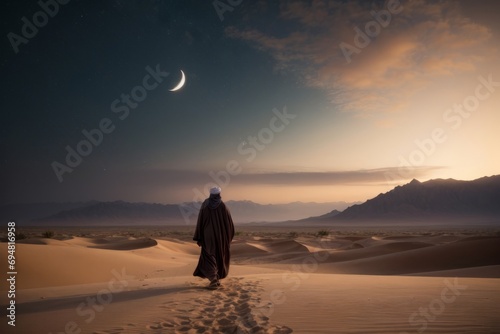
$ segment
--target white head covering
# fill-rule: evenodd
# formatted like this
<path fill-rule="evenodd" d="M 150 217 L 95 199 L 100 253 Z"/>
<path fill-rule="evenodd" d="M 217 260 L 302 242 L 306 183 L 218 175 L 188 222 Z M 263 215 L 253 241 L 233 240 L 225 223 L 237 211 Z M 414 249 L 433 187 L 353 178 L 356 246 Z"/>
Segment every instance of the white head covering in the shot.
<path fill-rule="evenodd" d="M 221 190 L 221 188 L 217 186 L 210 188 L 210 194 L 220 194 Z"/>

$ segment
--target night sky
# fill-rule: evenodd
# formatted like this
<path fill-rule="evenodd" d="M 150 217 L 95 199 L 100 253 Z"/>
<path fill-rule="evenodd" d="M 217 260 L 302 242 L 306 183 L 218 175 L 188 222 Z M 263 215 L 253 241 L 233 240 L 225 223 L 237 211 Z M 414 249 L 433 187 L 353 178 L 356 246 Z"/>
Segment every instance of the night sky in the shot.
<path fill-rule="evenodd" d="M 499 173 L 500 113 L 500 1 L 307 1 L 75 0 L 7 1 L 2 2 L 1 85 L 1 204 L 24 202 L 112 200 L 176 203 L 202 199 L 204 190 L 216 181 L 223 187 L 223 198 L 264 203 L 350 201 L 363 201 L 417 177 L 420 181 L 436 178 L 472 179 Z M 181 69 L 186 75 L 184 87 L 170 92 L 181 80 Z"/>

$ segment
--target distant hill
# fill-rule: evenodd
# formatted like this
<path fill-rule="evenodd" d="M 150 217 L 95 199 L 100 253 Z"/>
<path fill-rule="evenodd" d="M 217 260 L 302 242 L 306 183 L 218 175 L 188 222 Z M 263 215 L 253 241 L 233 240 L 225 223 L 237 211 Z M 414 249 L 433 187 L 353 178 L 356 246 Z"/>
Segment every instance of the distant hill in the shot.
<path fill-rule="evenodd" d="M 80 208 L 93 205 L 97 203 L 97 201 L 91 201 L 87 202 L 74 202 L 56 203 L 52 202 L 44 203 L 28 203 L 6 204 L 0 206 L 0 220 L 5 221 L 10 221 L 14 220 L 18 223 L 26 223 L 39 218 L 46 217 L 57 214 L 58 212 Z"/>
<path fill-rule="evenodd" d="M 7 219 L 14 219 L 26 225 L 83 226 L 116 225 L 182 225 L 186 223 L 177 204 L 134 203 L 122 201 L 104 202 L 94 202 L 63 204 L 52 203 L 40 204 L 23 204 L 15 205 L 15 210 L 11 208 Z M 226 205 L 230 208 L 235 224 L 259 221 L 273 221 L 287 219 L 296 219 L 319 214 L 333 207 L 344 209 L 350 205 L 344 202 L 316 203 L 312 202 L 308 203 L 296 202 L 285 204 L 271 204 L 265 205 L 247 201 L 227 201 Z M 196 215 L 192 215 L 188 224 L 196 224 Z M 195 204 L 199 207 L 200 203 L 186 203 L 194 207 Z M 29 210 L 31 214 L 26 215 Z"/>
<path fill-rule="evenodd" d="M 159 225 L 163 224 L 178 225 L 183 223 L 182 217 L 178 205 L 170 204 L 140 203 L 133 203 L 122 201 L 115 201 L 113 202 L 98 202 L 92 205 L 69 210 L 62 211 L 50 216 L 34 220 L 34 225 L 73 226 L 107 226 L 130 225 Z"/>
<path fill-rule="evenodd" d="M 417 221 L 423 222 L 436 219 L 447 220 L 471 221 L 478 219 L 485 222 L 500 222 L 500 175 L 485 177 L 471 181 L 462 181 L 451 179 L 437 179 L 424 182 L 413 180 L 404 186 L 399 186 L 388 192 L 377 196 L 361 204 L 351 206 L 331 219 L 332 222 L 345 221 Z"/>
<path fill-rule="evenodd" d="M 415 225 L 464 224 L 500 224 L 500 175 L 485 177 L 471 181 L 463 181 L 451 179 L 437 179 L 424 182 L 420 182 L 415 179 L 403 186 L 398 186 L 386 193 L 381 194 L 363 203 L 353 205 L 342 211 L 334 210 L 326 214 L 298 220 L 275 222 L 274 225 L 295 226 L 318 225 L 322 226 L 347 225 L 359 223 L 379 225 L 396 225 L 410 223 Z"/>
<path fill-rule="evenodd" d="M 269 204 L 265 205 L 256 203 L 249 201 L 228 201 L 226 203 L 230 209 L 233 216 L 241 222 L 255 222 L 264 221 L 268 222 L 301 219 L 307 217 L 316 216 L 333 209 L 338 212 L 346 209 L 351 205 L 359 203 L 359 202 L 350 203 L 344 202 L 330 202 L 326 203 L 304 202 L 295 202 L 284 204 Z"/>

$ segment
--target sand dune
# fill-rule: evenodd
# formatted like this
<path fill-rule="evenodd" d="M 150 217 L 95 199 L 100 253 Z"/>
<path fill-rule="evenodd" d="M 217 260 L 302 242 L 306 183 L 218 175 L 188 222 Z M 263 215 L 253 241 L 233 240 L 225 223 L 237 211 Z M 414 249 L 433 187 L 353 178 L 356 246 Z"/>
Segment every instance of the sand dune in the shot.
<path fill-rule="evenodd" d="M 255 247 L 258 247 L 270 253 L 279 253 L 281 254 L 291 252 L 298 252 L 296 253 L 304 252 L 308 252 L 308 248 L 298 242 L 294 240 L 289 240 L 285 239 L 285 240 L 260 241 L 258 244 L 249 242 L 246 243 Z"/>
<path fill-rule="evenodd" d="M 18 277 L 17 283 L 19 288 L 24 289 L 54 286 L 102 282 L 110 279 L 112 269 L 119 270 L 126 267 L 129 274 L 139 278 L 155 276 L 157 270 L 166 270 L 173 274 L 179 274 L 179 269 L 186 268 L 186 271 L 180 271 L 180 274 L 187 274 L 191 269 L 188 263 L 184 263 L 182 259 L 187 258 L 195 261 L 198 247 L 194 244 L 182 248 L 181 243 L 155 240 L 147 238 L 141 239 L 127 239 L 102 241 L 80 238 L 62 241 L 47 239 L 42 243 L 17 244 L 17 264 L 21 273 Z M 5 290 L 6 285 L 3 281 L 0 289 Z M 2 256 L 6 257 L 6 249 L 2 249 Z M 189 254 L 188 248 L 192 249 Z"/>
<path fill-rule="evenodd" d="M 94 245 L 88 247 L 101 249 L 120 250 L 129 250 L 138 249 L 156 246 L 158 244 L 156 240 L 148 238 L 143 239 L 131 240 L 124 240 L 120 241 Z"/>
<path fill-rule="evenodd" d="M 180 238 L 164 237 L 160 238 L 123 236 L 115 232 L 91 237 L 65 237 L 60 240 L 37 238 L 25 239 L 17 245 L 17 294 L 18 316 L 15 331 L 4 322 L 0 326 L 1 333 L 61 333 L 69 323 L 83 333 L 377 333 L 415 333 L 425 325 L 427 333 L 500 333 L 500 321 L 497 315 L 497 306 L 500 301 L 500 236 L 451 235 L 333 235 L 318 237 L 305 233 L 293 238 L 281 233 L 261 237 L 254 235 L 237 237 L 232 245 L 232 264 L 229 277 L 223 281 L 223 288 L 213 291 L 205 289 L 207 282 L 192 276 L 200 250 L 188 234 Z M 447 285 L 468 286 L 450 303 L 440 303 L 441 292 Z M 430 306 L 444 308 L 427 320 L 417 312 Z M 1 247 L 0 256 L 7 258 L 6 247 Z M 8 287 L 3 281 L 0 286 L 3 296 Z"/>
<path fill-rule="evenodd" d="M 421 273 L 442 270 L 456 269 L 500 264 L 500 238 L 488 238 L 484 239 L 471 240 L 460 242 L 454 242 L 442 245 L 437 245 L 430 247 L 426 244 L 417 244 L 413 242 L 402 252 L 401 247 L 407 247 L 402 244 L 398 243 L 395 251 L 377 256 L 373 256 L 341 263 L 336 263 L 328 266 L 327 271 L 341 273 L 367 274 L 388 275 L 396 275 L 413 273 Z M 394 244 L 384 245 L 382 250 L 385 251 L 389 247 Z M 416 246 L 416 249 L 412 249 L 411 245 Z M 372 248 L 378 249 L 379 247 L 373 246 Z"/>
<path fill-rule="evenodd" d="M 268 255 L 269 253 L 267 250 L 250 243 L 244 242 L 233 242 L 232 246 L 231 247 L 231 253 L 234 259 L 235 258 L 252 258 L 257 256 Z"/>

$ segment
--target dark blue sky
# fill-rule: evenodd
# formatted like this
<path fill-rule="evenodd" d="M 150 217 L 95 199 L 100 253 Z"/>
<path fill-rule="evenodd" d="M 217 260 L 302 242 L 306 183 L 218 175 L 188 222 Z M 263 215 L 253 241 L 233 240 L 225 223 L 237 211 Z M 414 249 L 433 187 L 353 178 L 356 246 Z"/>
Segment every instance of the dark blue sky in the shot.
<path fill-rule="evenodd" d="M 224 13 L 222 21 L 211 1 L 121 0 L 107 1 L 73 0 L 65 4 L 46 0 L 53 16 L 38 13 L 44 10 L 37 1 L 5 1 L 2 9 L 1 80 L 2 101 L 1 170 L 3 187 L 0 203 L 40 201 L 115 200 L 170 202 L 188 201 L 212 179 L 208 172 L 224 171 L 229 161 L 236 160 L 243 170 L 224 184 L 230 197 L 265 202 L 287 202 L 292 196 L 279 197 L 295 186 L 305 195 L 296 200 L 315 201 L 344 200 L 363 200 L 380 190 L 392 187 L 383 174 L 399 166 L 398 156 L 411 154 L 413 139 L 422 137 L 435 126 L 437 118 L 429 114 L 409 121 L 417 97 L 407 91 L 419 91 L 420 87 L 406 87 L 403 94 L 394 91 L 394 78 L 387 78 L 388 71 L 398 71 L 400 76 L 425 71 L 424 76 L 410 76 L 415 82 L 436 75 L 422 84 L 430 93 L 446 79 L 452 82 L 459 78 L 471 84 L 463 88 L 464 94 L 474 88 L 475 77 L 492 73 L 490 60 L 458 59 L 450 54 L 454 66 L 437 61 L 431 64 L 454 72 L 449 76 L 440 76 L 437 70 L 421 62 L 390 68 L 383 75 L 377 72 L 382 63 L 376 49 L 388 44 L 395 50 L 406 44 L 417 45 L 414 41 L 403 41 L 396 33 L 400 27 L 422 31 L 423 23 L 435 21 L 434 13 L 424 1 L 420 6 L 401 4 L 407 11 L 393 15 L 393 22 L 360 54 L 358 63 L 347 64 L 338 45 L 343 41 L 352 41 L 352 27 L 373 20 L 369 10 L 388 8 L 384 2 L 342 4 L 325 1 L 313 5 L 306 1 L 288 2 L 245 1 Z M 147 91 L 147 96 L 123 119 L 111 108 L 112 102 L 142 85 L 148 67 L 169 73 L 156 88 Z M 95 129 L 107 118 L 113 130 L 102 137 L 69 173 L 60 170 L 58 178 L 54 163 L 66 166 L 67 146 L 74 150 L 85 137 L 81 131 Z M 285 107 L 292 117 L 282 132 L 275 132 L 254 160 L 241 153 L 240 145 L 270 125 L 276 107 L 282 114 Z M 464 45 L 453 52 L 482 48 L 498 37 L 498 30 L 484 9 L 468 10 L 475 17 L 470 30 L 484 34 L 484 45 Z M 464 19 L 467 5 L 465 1 L 460 5 L 437 5 L 443 22 L 452 22 L 445 32 L 434 26 L 436 40 L 448 34 L 463 34 L 454 27 Z M 399 175 L 397 182 L 416 176 L 427 178 L 437 170 L 458 163 L 442 154 L 416 166 L 413 175 Z M 48 19 L 28 41 L 12 47 L 12 33 L 22 37 L 23 18 L 43 20 Z M 393 101 L 402 111 L 387 118 L 386 108 L 376 100 L 373 109 L 365 107 L 371 96 L 404 96 L 404 101 Z M 500 166 L 497 160 L 488 162 L 489 168 L 476 174 L 460 170 L 450 176 L 459 178 L 478 177 Z M 180 81 L 180 69 L 186 73 L 186 85 L 176 93 L 168 91 Z M 437 115 L 458 97 L 448 97 L 435 110 Z M 372 81 L 361 87 L 360 73 L 365 73 Z M 430 49 L 414 59 L 429 58 L 434 51 Z M 455 145 L 461 145 L 470 135 L 464 132 Z M 406 54 L 394 50 L 395 63 Z M 463 63 L 477 62 L 469 73 Z M 417 124 L 413 132 L 399 130 Z M 499 50 L 487 50 L 486 58 Z M 341 188 L 351 183 L 350 193 Z M 354 196 L 361 188 L 370 189 Z M 498 100 L 485 102 L 495 106 Z"/>

